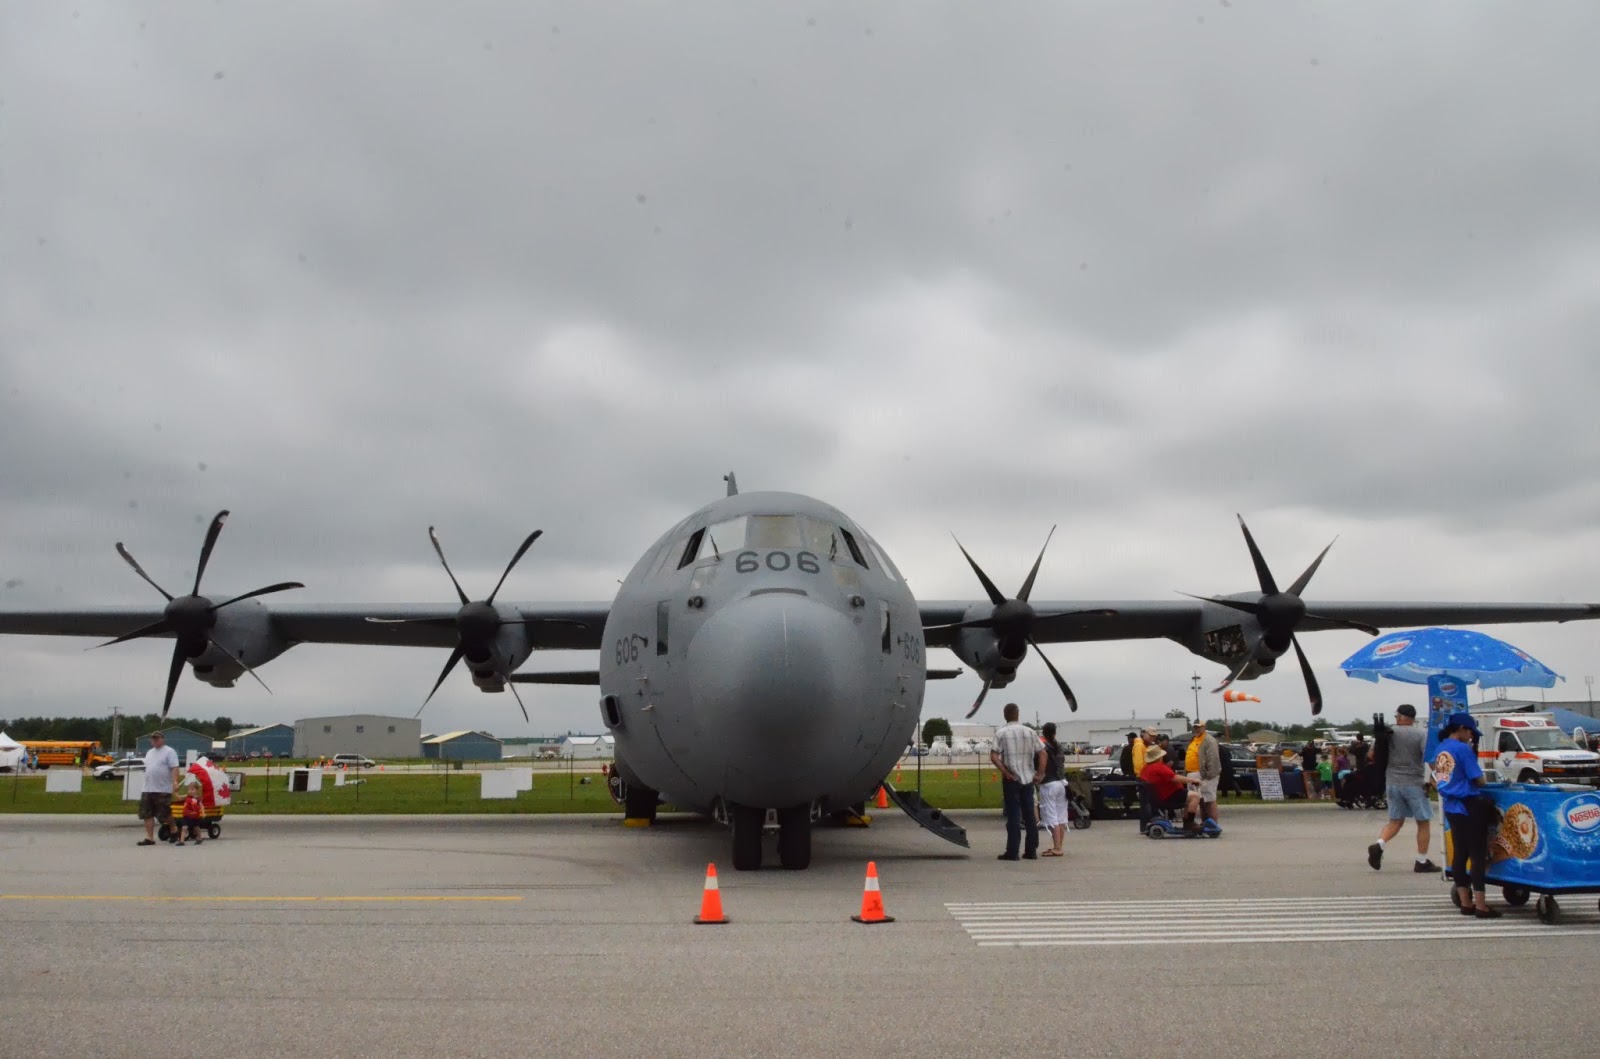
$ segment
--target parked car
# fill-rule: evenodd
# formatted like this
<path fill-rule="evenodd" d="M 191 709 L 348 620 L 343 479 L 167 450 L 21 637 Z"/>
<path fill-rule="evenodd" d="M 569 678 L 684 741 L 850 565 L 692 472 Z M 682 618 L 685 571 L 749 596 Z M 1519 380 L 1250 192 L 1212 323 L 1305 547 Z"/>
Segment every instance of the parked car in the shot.
<path fill-rule="evenodd" d="M 372 759 L 356 754 L 347 754 L 335 754 L 331 760 L 334 767 L 361 768 L 371 768 L 376 767 L 376 762 Z"/>
<path fill-rule="evenodd" d="M 138 771 L 142 772 L 145 766 L 141 758 L 130 757 L 108 764 L 95 767 L 92 773 L 92 778 L 110 781 L 120 779 L 129 772 Z"/>

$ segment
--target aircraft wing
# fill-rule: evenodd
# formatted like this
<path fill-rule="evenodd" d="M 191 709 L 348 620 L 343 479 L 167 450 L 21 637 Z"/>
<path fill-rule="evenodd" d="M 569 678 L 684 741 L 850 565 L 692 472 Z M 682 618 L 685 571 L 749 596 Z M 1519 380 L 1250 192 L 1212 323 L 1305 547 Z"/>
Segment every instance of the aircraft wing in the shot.
<path fill-rule="evenodd" d="M 1222 608 L 1199 600 L 1183 599 L 1168 601 L 1130 601 L 1108 600 L 1031 601 L 1037 617 L 1032 626 L 1033 637 L 1040 642 L 1076 642 L 1160 638 L 1181 639 L 1198 631 L 1204 617 L 1229 613 Z M 1437 625 L 1474 625 L 1591 620 L 1600 619 L 1600 604 L 1446 602 L 1306 601 L 1306 616 L 1299 622 L 1298 631 L 1321 631 L 1344 627 L 1336 622 L 1358 622 L 1387 629 Z M 991 606 L 987 600 L 925 601 L 918 605 L 928 647 L 947 647 L 956 641 L 956 630 L 936 627 L 960 623 L 974 607 L 981 617 Z"/>
<path fill-rule="evenodd" d="M 450 648 L 458 642 L 454 621 L 458 608 L 455 604 L 290 604 L 262 601 L 273 631 L 289 643 L 326 643 Z M 0 610 L 0 634 L 10 634 L 113 638 L 162 620 L 164 609 L 154 605 L 41 610 Z M 594 650 L 600 645 L 609 603 L 509 603 L 530 625 L 533 640 L 540 649 Z"/>

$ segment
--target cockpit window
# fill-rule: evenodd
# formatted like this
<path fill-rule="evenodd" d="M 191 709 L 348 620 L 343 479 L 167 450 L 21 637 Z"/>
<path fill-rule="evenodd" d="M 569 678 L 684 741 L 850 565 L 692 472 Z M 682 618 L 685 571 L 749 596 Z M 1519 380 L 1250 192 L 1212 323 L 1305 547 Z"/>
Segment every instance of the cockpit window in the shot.
<path fill-rule="evenodd" d="M 901 575 L 875 540 L 863 533 L 869 547 L 883 573 L 893 581 L 902 581 Z"/>
<path fill-rule="evenodd" d="M 695 561 L 707 530 L 703 528 L 694 532 L 688 540 L 678 565 L 679 570 Z"/>
<path fill-rule="evenodd" d="M 848 530 L 841 527 L 839 531 L 839 536 L 845 543 L 849 556 L 863 568 L 867 568 L 868 564 L 854 537 Z M 838 554 L 831 554 L 830 558 L 839 559 Z"/>
<path fill-rule="evenodd" d="M 722 558 L 742 550 L 801 549 L 824 555 L 837 550 L 836 528 L 830 524 L 808 516 L 790 515 L 749 515 L 737 517 L 713 524 L 691 541 L 696 550 L 694 554 L 685 551 L 684 563 L 711 558 Z"/>

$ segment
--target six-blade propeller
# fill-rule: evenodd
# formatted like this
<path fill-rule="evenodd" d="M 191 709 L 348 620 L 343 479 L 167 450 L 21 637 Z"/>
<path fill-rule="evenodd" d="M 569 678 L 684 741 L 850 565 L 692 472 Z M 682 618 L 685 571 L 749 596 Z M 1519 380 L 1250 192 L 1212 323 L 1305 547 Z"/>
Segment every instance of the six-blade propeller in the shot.
<path fill-rule="evenodd" d="M 417 624 L 456 628 L 458 641 L 422 707 L 426 706 L 456 665 L 465 657 L 474 662 L 482 662 L 493 656 L 493 646 L 501 628 L 509 625 L 558 624 L 587 628 L 587 624 L 573 619 L 551 618 L 503 618 L 494 606 L 494 600 L 512 570 L 531 546 L 542 534 L 542 530 L 535 530 L 526 537 L 512 557 L 494 588 L 485 600 L 473 602 L 463 589 L 447 562 L 435 528 L 430 525 L 428 532 L 431 543 L 454 587 L 462 605 L 453 618 L 386 619 L 368 617 L 368 621 L 387 624 Z M 522 711 L 525 721 L 529 719 L 525 705 L 508 673 L 502 673 Z"/>
<path fill-rule="evenodd" d="M 209 646 L 214 646 L 266 688 L 265 683 L 244 660 L 235 656 L 212 637 L 218 610 L 243 600 L 305 586 L 298 582 L 283 582 L 257 589 L 217 603 L 199 594 L 200 584 L 215 544 L 230 512 L 223 509 L 212 519 L 204 540 L 191 592 L 186 596 L 174 597 L 149 576 L 120 541 L 115 546 L 118 553 L 138 575 L 168 600 L 162 619 L 96 646 L 101 647 L 146 637 L 171 633 L 175 641 L 161 713 L 164 719 L 168 714 L 185 660 L 201 656 Z"/>
<path fill-rule="evenodd" d="M 1249 614 L 1256 618 L 1261 630 L 1259 641 L 1280 655 L 1292 646 L 1299 661 L 1310 699 L 1313 715 L 1320 714 L 1323 703 L 1321 692 L 1311 667 L 1294 634 L 1303 620 L 1309 619 L 1334 626 L 1362 631 L 1377 636 L 1380 629 L 1364 623 L 1308 613 L 1300 596 L 1334 542 L 1330 542 L 1286 591 L 1281 591 L 1242 516 L 1237 516 L 1257 574 L 1261 595 L 1256 601 L 1181 594 Z M 1255 659 L 1254 643 L 1248 643 L 1246 650 L 1224 680 L 1212 692 L 1220 692 L 1232 684 Z"/>
<path fill-rule="evenodd" d="M 1016 597 L 1008 600 L 957 539 L 957 545 L 977 576 L 994 608 L 989 617 L 945 625 L 928 627 L 927 631 L 973 629 L 992 629 L 1003 657 L 1020 659 L 1028 646 L 1044 661 L 1071 710 L 1077 711 L 1077 699 L 1056 667 L 1040 648 L 1036 640 L 1036 633 L 1056 619 L 1111 615 L 1116 612 L 1108 609 L 1093 609 L 1039 614 L 1028 602 L 1046 549 L 1055 529 L 1053 525 L 1041 550 Z M 975 715 L 992 686 L 992 678 L 986 678 L 980 693 L 966 716 Z"/>

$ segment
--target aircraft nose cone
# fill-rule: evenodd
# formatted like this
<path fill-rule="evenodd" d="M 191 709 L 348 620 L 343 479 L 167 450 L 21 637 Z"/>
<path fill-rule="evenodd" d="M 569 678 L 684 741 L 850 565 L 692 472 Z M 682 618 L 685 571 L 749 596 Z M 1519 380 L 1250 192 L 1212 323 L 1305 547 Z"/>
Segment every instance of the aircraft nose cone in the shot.
<path fill-rule="evenodd" d="M 775 774 L 784 771 L 784 760 L 802 756 L 826 737 L 864 677 L 855 661 L 860 652 L 860 630 L 845 616 L 807 597 L 779 592 L 754 595 L 725 605 L 695 634 L 687 655 L 695 704 L 710 733 L 764 752 Z"/>

